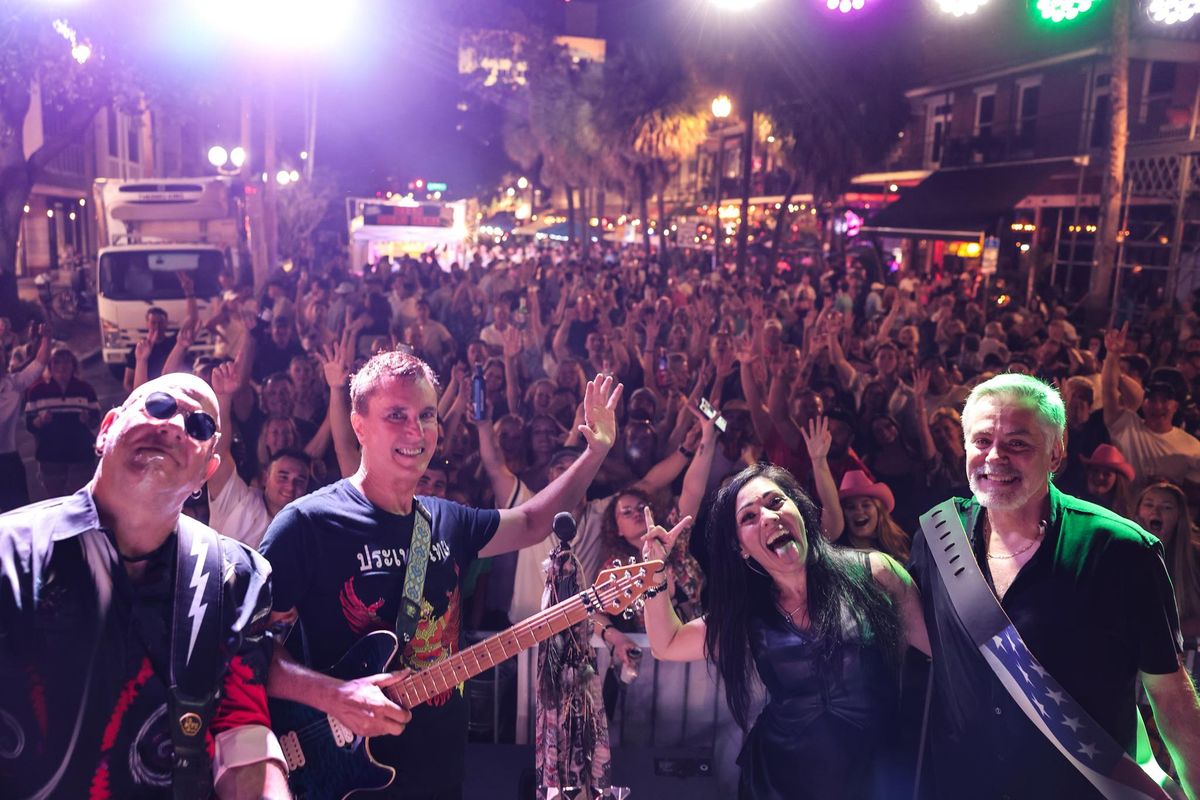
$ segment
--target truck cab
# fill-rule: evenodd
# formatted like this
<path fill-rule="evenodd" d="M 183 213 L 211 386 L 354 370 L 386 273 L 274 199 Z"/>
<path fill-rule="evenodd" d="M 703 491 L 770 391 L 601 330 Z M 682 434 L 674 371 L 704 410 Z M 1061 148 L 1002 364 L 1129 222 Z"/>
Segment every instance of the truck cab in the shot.
<path fill-rule="evenodd" d="M 166 310 L 170 332 L 175 332 L 185 317 L 187 305 L 179 273 L 191 276 L 200 322 L 213 314 L 221 298 L 220 274 L 227 271 L 235 276 L 249 263 L 244 196 L 241 184 L 226 176 L 193 178 L 151 179 L 128 181 L 97 179 L 94 188 L 96 214 L 103 245 L 99 250 L 97 268 L 98 311 L 104 361 L 115 370 L 124 365 L 135 344 L 147 334 L 145 315 L 150 307 Z M 212 353 L 212 336 L 201 328 L 191 349 L 193 355 Z"/>

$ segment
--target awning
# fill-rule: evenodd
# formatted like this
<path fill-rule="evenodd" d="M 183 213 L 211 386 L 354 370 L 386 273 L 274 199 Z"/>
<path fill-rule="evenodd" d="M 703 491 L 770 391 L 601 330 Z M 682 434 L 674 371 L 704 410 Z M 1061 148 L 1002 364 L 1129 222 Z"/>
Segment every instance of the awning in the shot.
<path fill-rule="evenodd" d="M 996 233 L 1002 217 L 1011 213 L 1015 206 L 1029 195 L 1037 193 L 1057 174 L 1068 170 L 1078 174 L 1078 167 L 1070 158 L 1030 162 L 937 170 L 917 186 L 901 191 L 900 198 L 870 218 L 861 231 L 868 233 L 936 239 L 980 240 L 986 235 Z"/>

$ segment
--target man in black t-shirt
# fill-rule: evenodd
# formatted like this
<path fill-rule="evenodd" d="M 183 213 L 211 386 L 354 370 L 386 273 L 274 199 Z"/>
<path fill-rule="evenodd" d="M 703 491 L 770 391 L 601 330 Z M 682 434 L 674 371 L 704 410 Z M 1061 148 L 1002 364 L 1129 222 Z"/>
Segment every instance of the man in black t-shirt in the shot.
<path fill-rule="evenodd" d="M 152 307 L 146 311 L 145 319 L 147 330 L 145 342 L 149 349 L 147 361 L 147 380 L 160 376 L 167 358 L 176 345 L 176 336 L 168 333 L 168 314 L 163 308 Z M 126 392 L 132 391 L 134 387 L 137 359 L 135 346 L 127 355 L 125 364 L 124 383 Z"/>
<path fill-rule="evenodd" d="M 1181 641 L 1177 612 L 1160 542 L 1132 523 L 1103 508 L 1059 492 L 1047 478 L 1063 464 L 1064 407 L 1058 392 L 1034 377 L 1006 373 L 980 385 L 970 394 L 963 412 L 967 476 L 974 498 L 957 501 L 981 573 L 1037 662 L 1122 750 L 1134 754 L 1136 734 L 1135 692 L 1139 680 L 1149 696 L 1157 723 L 1190 798 L 1200 786 L 1200 706 L 1188 675 L 1180 666 Z M 933 679 L 926 755 L 938 798 L 1087 798 L 1104 796 L 1067 760 L 1010 696 L 960 619 L 930 549 L 936 545 L 918 532 L 910 572 L 920 588 L 933 652 Z M 1082 728 L 1063 693 L 1039 689 L 1034 703 L 1048 726 L 1070 726 L 1078 732 L 1081 762 L 1094 757 L 1098 737 Z"/>
<path fill-rule="evenodd" d="M 329 669 L 358 638 L 371 631 L 393 630 L 404 585 L 414 521 L 414 489 L 436 451 L 438 435 L 436 378 L 426 363 L 402 351 L 375 355 L 354 377 L 351 384 L 352 424 L 363 451 L 358 473 L 288 506 L 273 520 L 260 549 L 274 567 L 274 621 L 282 625 L 300 621 L 311 668 Z M 607 378 L 589 382 L 584 402 L 586 451 L 565 474 L 518 508 L 499 511 L 470 509 L 438 498 L 423 497 L 418 501 L 431 518 L 431 545 L 416 634 L 397 659 L 396 670 L 423 669 L 458 650 L 462 618 L 461 579 L 474 558 L 496 555 L 539 543 L 550 529 L 554 514 L 577 506 L 617 436 L 614 409 L 622 388 Z M 394 703 L 381 690 L 403 679 L 403 671 L 341 682 L 299 664 L 297 643 L 289 641 L 289 653 L 278 647 L 268 686 L 270 695 L 306 703 L 332 716 L 358 735 L 372 736 L 372 756 L 397 770 L 396 780 L 379 797 L 429 800 L 461 797 L 466 739 L 466 705 L 460 690 L 454 689 L 410 711 Z"/>

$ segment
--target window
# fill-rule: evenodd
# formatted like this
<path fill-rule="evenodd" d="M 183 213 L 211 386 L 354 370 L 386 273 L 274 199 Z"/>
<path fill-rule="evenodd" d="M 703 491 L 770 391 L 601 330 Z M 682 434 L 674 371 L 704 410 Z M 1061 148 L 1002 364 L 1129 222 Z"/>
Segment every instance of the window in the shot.
<path fill-rule="evenodd" d="M 925 102 L 926 116 L 924 155 L 926 167 L 935 168 L 940 165 L 944 157 L 952 119 L 953 97 L 949 95 L 940 95 L 935 99 L 930 99 Z"/>
<path fill-rule="evenodd" d="M 116 158 L 120 156 L 119 137 L 119 119 L 115 110 L 111 106 L 107 108 L 107 130 L 108 152 L 110 156 Z"/>
<path fill-rule="evenodd" d="M 127 117 L 126 120 L 127 125 L 126 129 L 127 133 L 127 157 L 130 162 L 139 162 L 140 142 L 140 120 L 135 117 Z"/>
<path fill-rule="evenodd" d="M 993 92 L 988 94 L 981 94 L 977 96 L 976 120 L 974 133 L 977 139 L 982 143 L 990 141 L 992 134 L 995 118 L 996 96 Z"/>
<path fill-rule="evenodd" d="M 1144 94 L 1139 113 L 1140 121 L 1153 129 L 1160 128 L 1167 124 L 1168 113 L 1176 83 L 1176 62 L 1152 62 L 1147 71 Z"/>
<path fill-rule="evenodd" d="M 1029 85 L 1021 87 L 1018 128 L 1018 146 L 1025 149 L 1032 149 L 1036 139 L 1036 126 L 1040 101 L 1040 85 Z"/>

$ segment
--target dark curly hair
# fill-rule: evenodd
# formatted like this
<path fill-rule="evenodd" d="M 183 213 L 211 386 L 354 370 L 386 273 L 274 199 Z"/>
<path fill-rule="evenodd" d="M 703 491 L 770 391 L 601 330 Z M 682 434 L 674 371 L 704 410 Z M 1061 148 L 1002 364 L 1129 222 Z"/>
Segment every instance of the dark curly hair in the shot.
<path fill-rule="evenodd" d="M 807 544 L 806 562 L 808 607 L 813 633 L 821 643 L 822 664 L 833 664 L 830 658 L 846 641 L 842 609 L 847 609 L 864 638 L 874 639 L 881 647 L 898 673 L 902 637 L 898 612 L 889 595 L 878 585 L 858 554 L 829 544 L 819 533 L 821 516 L 818 508 L 787 469 L 761 463 L 744 469 L 720 490 L 712 504 L 707 529 L 709 556 L 707 575 L 709 590 L 706 623 L 706 651 L 725 684 L 727 702 L 734 718 L 743 729 L 748 727 L 750 706 L 750 678 L 755 668 L 749 637 L 751 617 L 775 614 L 774 580 L 752 568 L 738 556 L 736 505 L 738 493 L 752 480 L 761 476 L 772 481 L 799 509 Z"/>

